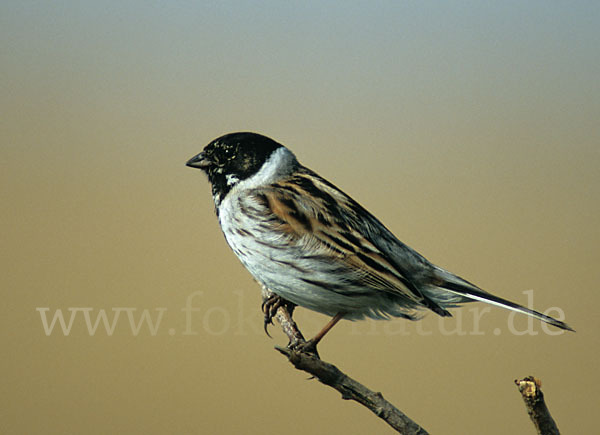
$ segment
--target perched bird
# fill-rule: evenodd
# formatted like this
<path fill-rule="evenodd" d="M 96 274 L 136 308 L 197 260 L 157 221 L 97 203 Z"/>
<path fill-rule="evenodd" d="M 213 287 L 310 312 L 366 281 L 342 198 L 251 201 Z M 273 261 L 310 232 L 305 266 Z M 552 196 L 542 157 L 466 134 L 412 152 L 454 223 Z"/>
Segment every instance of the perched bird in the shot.
<path fill-rule="evenodd" d="M 295 155 L 286 147 L 263 135 L 247 132 L 226 134 L 210 142 L 202 151 L 187 162 L 187 166 L 204 170 L 212 187 L 212 194 L 219 222 L 227 242 L 242 263 L 259 283 L 287 302 L 331 316 L 333 320 L 309 343 L 312 350 L 327 331 L 341 319 L 359 320 L 368 317 L 376 319 L 398 317 L 416 320 L 421 310 L 430 310 L 441 316 L 451 316 L 448 309 L 470 301 L 484 302 L 528 315 L 565 330 L 573 330 L 563 322 L 494 295 L 434 264 L 396 238 L 382 223 L 359 204 L 331 183 L 299 163 Z M 265 326 L 271 319 L 272 313 L 265 318 Z M 277 306 L 283 301 L 268 301 Z"/>

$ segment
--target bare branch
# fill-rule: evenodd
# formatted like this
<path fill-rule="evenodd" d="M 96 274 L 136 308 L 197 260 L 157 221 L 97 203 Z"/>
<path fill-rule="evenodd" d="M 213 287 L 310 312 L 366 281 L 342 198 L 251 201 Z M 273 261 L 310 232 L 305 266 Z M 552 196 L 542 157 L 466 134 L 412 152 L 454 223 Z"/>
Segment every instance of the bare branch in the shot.
<path fill-rule="evenodd" d="M 306 342 L 304 338 L 285 306 L 280 306 L 277 310 L 275 317 L 281 325 L 284 333 L 288 336 L 290 343 L 288 347 L 275 346 L 278 351 L 287 356 L 288 360 L 298 369 L 306 372 L 317 378 L 320 382 L 333 388 L 340 392 L 343 400 L 353 400 L 365 406 L 399 433 L 407 435 L 428 435 L 427 431 L 421 427 L 389 402 L 385 400 L 380 392 L 374 392 L 345 374 L 335 366 L 320 359 L 317 355 L 295 350 L 297 344 Z M 267 290 L 263 290 L 263 298 L 268 298 L 271 293 Z"/>
<path fill-rule="evenodd" d="M 277 346 L 277 350 L 288 357 L 288 359 L 297 369 L 302 370 L 312 375 L 321 382 L 335 389 L 341 393 L 344 400 L 353 400 L 365 406 L 399 433 L 409 435 L 425 435 L 429 433 L 385 399 L 380 392 L 374 392 L 342 372 L 335 366 L 320 359 L 315 355 Z"/>
<path fill-rule="evenodd" d="M 527 411 L 536 428 L 539 435 L 561 435 L 545 403 L 543 394 L 541 390 L 541 381 L 532 376 L 529 376 L 521 380 L 515 380 L 515 384 L 517 385 L 525 403 Z"/>

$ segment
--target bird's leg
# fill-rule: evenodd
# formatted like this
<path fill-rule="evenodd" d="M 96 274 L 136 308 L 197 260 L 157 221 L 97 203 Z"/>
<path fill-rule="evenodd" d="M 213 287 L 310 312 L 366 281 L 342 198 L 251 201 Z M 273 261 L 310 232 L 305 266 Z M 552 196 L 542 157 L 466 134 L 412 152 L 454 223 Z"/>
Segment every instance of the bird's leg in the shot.
<path fill-rule="evenodd" d="M 320 332 L 319 332 L 311 339 L 305 342 L 301 343 L 297 343 L 293 348 L 294 350 L 298 350 L 303 352 L 312 353 L 318 357 L 318 353 L 316 347 L 317 345 L 328 332 L 342 319 L 343 319 L 346 313 L 340 312 L 333 317 L 323 328 Z"/>
<path fill-rule="evenodd" d="M 264 314 L 264 329 L 266 334 L 271 337 L 269 333 L 267 328 L 269 324 L 273 324 L 273 319 L 276 315 L 279 308 L 284 307 L 289 315 L 290 321 L 294 309 L 296 305 L 289 301 L 276 294 L 272 293 L 262 302 L 261 308 Z"/>

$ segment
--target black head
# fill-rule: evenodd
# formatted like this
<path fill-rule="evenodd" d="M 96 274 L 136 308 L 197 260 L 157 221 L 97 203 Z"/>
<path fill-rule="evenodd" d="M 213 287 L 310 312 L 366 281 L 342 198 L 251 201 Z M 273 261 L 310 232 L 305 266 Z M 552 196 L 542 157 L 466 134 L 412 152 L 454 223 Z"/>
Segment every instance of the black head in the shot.
<path fill-rule="evenodd" d="M 190 159 L 186 164 L 187 166 L 201 169 L 207 174 L 212 187 L 212 192 L 215 199 L 224 198 L 228 191 L 237 183 L 250 177 L 258 172 L 275 150 L 284 146 L 267 137 L 259 134 L 247 132 L 239 132 L 225 135 L 214 140 L 205 147 L 202 152 Z"/>

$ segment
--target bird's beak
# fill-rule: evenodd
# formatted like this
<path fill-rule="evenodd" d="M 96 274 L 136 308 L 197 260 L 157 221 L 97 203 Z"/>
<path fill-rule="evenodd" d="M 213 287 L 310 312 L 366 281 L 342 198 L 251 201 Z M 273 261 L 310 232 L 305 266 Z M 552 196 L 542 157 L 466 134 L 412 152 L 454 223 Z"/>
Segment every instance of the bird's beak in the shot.
<path fill-rule="evenodd" d="M 212 165 L 213 162 L 211 161 L 207 158 L 206 157 L 203 152 L 201 152 L 187 161 L 186 166 L 187 166 L 200 169 L 205 169 Z"/>

